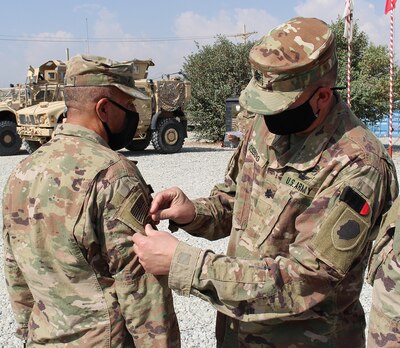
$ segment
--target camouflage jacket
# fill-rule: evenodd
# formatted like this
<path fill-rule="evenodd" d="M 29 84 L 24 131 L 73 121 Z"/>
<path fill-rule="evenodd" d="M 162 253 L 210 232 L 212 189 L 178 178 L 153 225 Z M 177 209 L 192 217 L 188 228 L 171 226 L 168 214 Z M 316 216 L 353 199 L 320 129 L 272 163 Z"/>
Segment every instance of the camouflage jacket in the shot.
<path fill-rule="evenodd" d="M 368 335 L 368 347 L 372 348 L 376 347 L 393 348 L 400 346 L 400 198 L 398 198 L 388 213 L 384 215 L 379 233 L 373 248 L 369 262 L 368 277 L 368 281 L 373 284 L 373 289 L 372 304 L 369 318 Z"/>
<path fill-rule="evenodd" d="M 252 127 L 232 158 L 228 166 L 224 184 L 215 186 L 210 197 L 195 201 L 196 217 L 192 223 L 183 227 L 189 233 L 213 240 L 230 235 L 227 255 L 218 255 L 209 250 L 201 250 L 180 242 L 170 269 L 169 286 L 183 295 L 192 294 L 212 303 L 219 312 L 217 320 L 217 342 L 222 347 L 362 347 L 365 343 L 365 318 L 359 299 L 368 255 L 375 235 L 377 222 L 397 194 L 398 188 L 394 165 L 381 143 L 351 112 L 344 102 L 339 100 L 322 125 L 307 137 L 277 136 L 268 132 L 262 116 L 257 116 Z"/>
<path fill-rule="evenodd" d="M 136 166 L 122 155 L 111 150 L 100 136 L 85 128 L 64 123 L 57 130 L 53 139 L 20 163 L 11 175 L 4 190 L 3 215 L 4 222 L 5 272 L 10 299 L 17 323 L 19 337 L 27 341 L 27 346 L 69 347 L 179 347 L 179 332 L 171 295 L 166 278 L 156 278 L 143 270 L 133 250 L 132 234 L 136 232 L 142 233 L 150 202 L 150 188 L 145 183 Z"/>

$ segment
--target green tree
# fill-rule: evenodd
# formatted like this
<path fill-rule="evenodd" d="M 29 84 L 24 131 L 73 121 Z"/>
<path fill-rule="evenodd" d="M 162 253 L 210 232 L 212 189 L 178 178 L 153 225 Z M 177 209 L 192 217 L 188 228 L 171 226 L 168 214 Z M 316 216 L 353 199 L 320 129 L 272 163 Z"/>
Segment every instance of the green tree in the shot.
<path fill-rule="evenodd" d="M 183 68 L 192 85 L 192 95 L 187 110 L 191 120 L 195 125 L 196 137 L 214 141 L 221 140 L 225 131 L 225 100 L 230 97 L 239 95 L 241 90 L 250 81 L 251 75 L 251 71 L 248 59 L 249 51 L 253 44 L 252 42 L 238 44 L 234 44 L 225 37 L 219 36 L 214 44 L 200 47 L 197 43 L 198 52 L 190 55 L 185 58 L 185 62 Z"/>
<path fill-rule="evenodd" d="M 355 21 L 353 29 L 353 38 L 351 46 L 351 106 L 354 113 L 362 119 L 373 123 L 380 120 L 389 113 L 389 52 L 387 46 L 375 45 L 370 42 L 365 32 L 360 31 L 358 23 Z M 347 101 L 347 68 L 348 54 L 347 39 L 343 36 L 344 28 L 344 24 L 343 19 L 339 18 L 329 26 L 336 35 L 339 66 L 338 79 L 337 86 L 346 86 L 346 90 L 340 92 L 343 99 Z M 399 71 L 398 66 L 394 66 L 394 98 L 395 102 L 394 108 L 397 109 L 399 97 L 398 91 L 399 83 Z"/>

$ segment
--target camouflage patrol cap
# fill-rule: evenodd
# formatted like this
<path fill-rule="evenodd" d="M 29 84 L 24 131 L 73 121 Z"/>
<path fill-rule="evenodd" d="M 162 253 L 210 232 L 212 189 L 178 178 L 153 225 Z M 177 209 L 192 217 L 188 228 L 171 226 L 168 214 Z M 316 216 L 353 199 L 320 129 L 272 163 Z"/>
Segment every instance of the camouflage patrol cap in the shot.
<path fill-rule="evenodd" d="M 316 18 L 295 17 L 273 29 L 256 43 L 251 50 L 249 56 L 253 77 L 247 86 L 242 92 L 239 99 L 241 106 L 249 111 L 265 115 L 273 115 L 285 110 L 298 99 L 303 91 L 312 83 L 319 80 L 334 67 L 337 61 L 335 39 L 334 35 L 326 23 Z"/>
<path fill-rule="evenodd" d="M 78 55 L 71 58 L 67 63 L 66 76 L 66 86 L 81 86 L 115 86 L 123 92 L 135 98 L 144 100 L 150 98 L 135 88 L 134 75 L 135 68 L 134 61 L 127 61 L 119 62 L 99 56 Z"/>

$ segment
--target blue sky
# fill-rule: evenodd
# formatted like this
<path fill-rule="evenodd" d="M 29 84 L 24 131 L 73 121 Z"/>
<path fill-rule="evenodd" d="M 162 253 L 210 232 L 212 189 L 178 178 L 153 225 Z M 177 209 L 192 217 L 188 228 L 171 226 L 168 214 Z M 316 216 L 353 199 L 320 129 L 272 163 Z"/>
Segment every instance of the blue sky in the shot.
<path fill-rule="evenodd" d="M 343 14 L 345 0 L 222 0 L 172 0 L 132 1 L 125 0 L 101 1 L 69 0 L 58 2 L 46 0 L 33 1 L 23 0 L 6 1 L 2 9 L 2 19 L 0 23 L 0 87 L 6 87 L 11 83 L 24 82 L 28 65 L 37 66 L 51 59 L 66 59 L 66 49 L 68 48 L 71 56 L 80 53 L 87 53 L 101 55 L 117 60 L 142 59 L 152 58 L 156 65 L 149 70 L 150 78 L 158 78 L 162 75 L 179 71 L 186 56 L 197 51 L 195 41 L 201 45 L 212 43 L 216 34 L 233 35 L 242 33 L 245 24 L 247 32 L 257 31 L 250 39 L 256 39 L 281 22 L 295 16 L 318 17 L 329 23 Z M 389 44 L 389 15 L 385 16 L 383 12 L 386 0 L 354 0 L 354 15 L 360 26 L 375 44 Z M 395 51 L 400 53 L 400 33 L 395 29 Z M 399 27 L 398 8 L 395 12 L 395 28 Z M 239 43 L 242 39 L 231 37 L 232 41 Z M 47 42 L 56 40 L 61 42 Z"/>

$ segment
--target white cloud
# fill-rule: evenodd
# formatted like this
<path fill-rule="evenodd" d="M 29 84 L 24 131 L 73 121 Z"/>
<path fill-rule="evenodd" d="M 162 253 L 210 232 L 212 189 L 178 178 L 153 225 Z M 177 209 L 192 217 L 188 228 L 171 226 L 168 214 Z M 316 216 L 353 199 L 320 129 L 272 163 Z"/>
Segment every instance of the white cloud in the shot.
<path fill-rule="evenodd" d="M 20 62 L 22 65 L 18 70 L 21 77 L 23 77 L 14 82 L 25 82 L 26 73 L 29 65 L 38 66 L 49 60 L 54 59 L 66 60 L 66 49 L 77 44 L 76 43 L 58 42 L 60 43 L 48 42 L 34 42 L 30 41 L 25 45 L 23 47 L 22 61 Z M 53 33 L 47 32 L 37 33 L 34 38 L 45 40 L 69 40 L 73 39 L 73 34 L 63 31 L 58 31 Z"/>
<path fill-rule="evenodd" d="M 314 17 L 319 18 L 329 23 L 336 20 L 339 15 L 342 16 L 344 9 L 344 0 L 307 0 L 294 7 L 294 10 L 297 16 L 310 17 Z"/>
<path fill-rule="evenodd" d="M 229 36 L 243 33 L 244 25 L 246 26 L 246 32 L 258 31 L 257 37 L 264 35 L 268 30 L 280 23 L 280 22 L 265 10 L 237 8 L 229 12 L 225 10 L 221 11 L 214 17 L 207 17 L 191 12 L 182 13 L 175 21 L 175 31 L 176 35 L 187 36 L 207 36 L 222 35 Z"/>
<path fill-rule="evenodd" d="M 367 0 L 353 0 L 354 8 L 353 15 L 358 24 L 360 29 L 365 32 L 373 43 L 376 44 L 389 45 L 390 19 L 390 15 L 384 15 L 384 6 L 385 2 L 383 0 L 381 8 L 376 8 L 374 4 Z M 345 5 L 345 0 L 307 0 L 294 7 L 297 16 L 315 17 L 320 18 L 328 23 L 337 20 L 338 16 L 342 17 Z M 395 11 L 396 23 L 400 20 L 400 16 L 397 11 Z M 400 33 L 396 29 L 395 34 L 396 38 Z M 400 47 L 395 47 L 397 52 L 400 52 Z"/>
<path fill-rule="evenodd" d="M 240 8 L 236 8 L 231 11 L 222 10 L 212 17 L 206 17 L 190 11 L 183 13 L 177 17 L 174 23 L 175 36 L 193 37 L 214 37 L 217 35 L 224 35 L 234 42 L 242 42 L 243 38 L 239 36 L 236 38 L 230 36 L 244 33 L 244 25 L 247 33 L 257 32 L 249 36 L 249 40 L 255 40 L 262 36 L 275 26 L 279 24 L 279 20 L 271 15 L 265 10 Z M 175 66 L 180 67 L 184 61 L 184 57 L 197 51 L 197 49 L 194 44 L 195 39 L 192 41 L 185 41 L 178 44 L 174 42 L 174 50 L 170 52 L 170 56 L 162 63 L 167 65 L 172 66 L 175 61 Z M 197 39 L 200 45 L 211 44 L 215 41 L 214 38 L 208 39 Z"/>
<path fill-rule="evenodd" d="M 202 16 L 193 12 L 185 12 L 178 16 L 172 24 L 175 37 L 193 38 L 188 40 L 113 43 L 90 43 L 90 53 L 102 55 L 118 60 L 124 60 L 136 58 L 141 59 L 152 58 L 156 66 L 149 69 L 149 77 L 158 78 L 163 74 L 178 72 L 181 68 L 185 57 L 197 50 L 195 40 L 201 45 L 214 42 L 214 37 L 219 34 L 227 36 L 243 33 L 243 26 L 246 25 L 246 32 L 258 31 L 249 39 L 255 39 L 265 34 L 268 30 L 277 25 L 279 21 L 263 10 L 253 9 L 235 9 L 231 11 L 221 11 L 214 17 Z M 98 37 L 138 38 L 125 33 L 116 16 L 111 12 L 103 8 L 98 13 L 98 17 L 94 26 L 94 32 L 89 36 Z M 229 38 L 233 41 L 241 42 L 243 38 Z M 205 41 L 199 37 L 211 37 Z M 160 32 L 159 38 L 164 37 Z"/>

